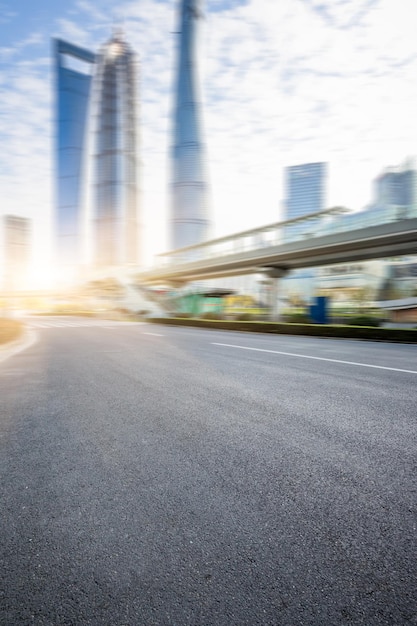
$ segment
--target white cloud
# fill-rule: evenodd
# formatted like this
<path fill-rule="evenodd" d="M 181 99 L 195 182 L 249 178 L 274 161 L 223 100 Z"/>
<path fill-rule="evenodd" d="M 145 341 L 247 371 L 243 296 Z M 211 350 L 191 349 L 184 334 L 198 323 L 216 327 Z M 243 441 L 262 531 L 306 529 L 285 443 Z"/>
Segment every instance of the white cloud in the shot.
<path fill-rule="evenodd" d="M 63 39 L 67 39 L 73 42 L 77 42 L 78 45 L 87 45 L 89 39 L 88 34 L 84 28 L 73 20 L 62 18 L 57 21 L 58 29 L 57 35 Z"/>

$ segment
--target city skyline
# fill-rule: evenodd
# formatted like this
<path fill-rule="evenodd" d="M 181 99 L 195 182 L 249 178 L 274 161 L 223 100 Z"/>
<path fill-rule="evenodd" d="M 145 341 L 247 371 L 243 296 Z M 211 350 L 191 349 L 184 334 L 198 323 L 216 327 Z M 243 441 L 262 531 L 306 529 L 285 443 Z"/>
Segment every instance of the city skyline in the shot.
<path fill-rule="evenodd" d="M 203 41 L 205 121 L 212 188 L 215 236 L 277 220 L 283 197 L 283 169 L 289 165 L 317 161 L 329 161 L 329 205 L 342 204 L 357 210 L 371 201 L 373 179 L 388 165 L 398 163 L 416 150 L 417 132 L 409 123 L 417 96 L 414 82 L 416 45 L 406 10 L 399 12 L 391 1 L 339 3 L 282 2 L 273 6 L 265 2 L 211 2 L 206 3 Z M 124 22 L 127 38 L 142 57 L 144 193 L 144 218 L 149 260 L 151 253 L 167 249 L 168 195 L 168 162 L 176 39 L 176 3 L 146 1 L 133 3 L 71 1 L 64 11 L 45 0 L 40 8 L 23 6 L 23 2 L 3 5 L 2 28 L 5 36 L 1 54 L 5 68 L 2 105 L 4 159 L 2 187 L 8 202 L 1 211 L 35 218 L 38 244 L 41 251 L 39 266 L 45 265 L 47 251 L 40 233 L 50 230 L 51 208 L 51 108 L 50 95 L 51 67 L 48 59 L 49 35 L 57 35 L 94 50 L 107 37 L 112 21 Z M 19 185 L 19 180 L 27 180 L 27 186 Z"/>

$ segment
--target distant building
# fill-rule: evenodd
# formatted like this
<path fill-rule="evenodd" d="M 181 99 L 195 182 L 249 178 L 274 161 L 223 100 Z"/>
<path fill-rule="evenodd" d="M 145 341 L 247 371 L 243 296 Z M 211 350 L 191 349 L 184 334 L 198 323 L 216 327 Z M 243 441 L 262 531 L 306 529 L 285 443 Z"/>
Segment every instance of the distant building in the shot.
<path fill-rule="evenodd" d="M 302 217 L 308 214 L 323 211 L 326 207 L 326 197 L 327 163 L 309 163 L 292 166 L 285 168 L 285 211 L 283 219 L 286 220 Z"/>
<path fill-rule="evenodd" d="M 327 163 L 317 162 L 290 166 L 285 169 L 285 181 L 284 220 L 294 219 L 322 211 L 326 208 Z M 314 295 L 315 287 L 314 279 L 315 273 L 314 269 L 308 269 L 293 271 L 283 282 L 287 291 L 301 293 L 307 300 Z M 297 223 L 285 228 L 284 238 L 287 240 L 302 237 L 306 225 Z"/>
<path fill-rule="evenodd" d="M 137 65 L 136 56 L 118 31 L 101 49 L 97 54 L 61 40 L 54 40 L 54 54 L 56 73 L 56 236 L 57 259 L 60 272 L 72 280 L 85 264 L 106 268 L 137 264 L 139 260 L 138 205 L 138 164 Z"/>
<path fill-rule="evenodd" d="M 400 219 L 409 218 L 417 216 L 417 173 L 413 159 L 409 159 L 399 166 L 387 168 L 374 182 L 374 189 L 375 193 L 374 206 L 384 209 L 387 217 L 391 215 L 396 219 Z"/>
<path fill-rule="evenodd" d="M 209 238 L 210 223 L 208 201 L 208 188 L 204 145 L 201 124 L 201 104 L 199 94 L 197 63 L 197 29 L 202 17 L 199 0 L 181 0 L 180 7 L 179 32 L 180 30 L 174 112 L 174 139 L 172 152 L 170 236 L 170 250 L 200 243 Z"/>
<path fill-rule="evenodd" d="M 3 287 L 5 291 L 18 291 L 28 287 L 28 277 L 30 266 L 31 244 L 31 221 L 26 218 L 10 215 L 4 215 L 2 219 L 3 259 L 4 276 L 3 281 Z"/>
<path fill-rule="evenodd" d="M 415 328 L 417 321 L 417 297 L 410 297 L 406 298 L 379 302 L 378 306 L 387 312 L 391 323 L 389 325 L 393 327 L 397 326 L 402 327 L 400 326 Z"/>
<path fill-rule="evenodd" d="M 56 126 L 55 163 L 56 173 L 55 196 L 55 227 L 56 237 L 55 244 L 57 261 L 61 271 L 72 272 L 75 265 L 81 264 L 83 228 L 82 201 L 83 191 L 83 174 L 85 166 L 89 101 L 91 88 L 91 77 L 95 56 L 92 52 L 57 38 L 54 42 L 55 79 L 55 122 Z"/>
<path fill-rule="evenodd" d="M 100 267 L 113 267 L 139 263 L 138 226 L 139 193 L 138 188 L 138 130 L 137 107 L 137 84 L 138 64 L 136 55 L 126 42 L 121 32 L 115 32 L 111 39 L 103 46 L 98 55 L 92 90 L 92 120 L 93 140 L 92 189 L 93 253 L 94 265 Z"/>

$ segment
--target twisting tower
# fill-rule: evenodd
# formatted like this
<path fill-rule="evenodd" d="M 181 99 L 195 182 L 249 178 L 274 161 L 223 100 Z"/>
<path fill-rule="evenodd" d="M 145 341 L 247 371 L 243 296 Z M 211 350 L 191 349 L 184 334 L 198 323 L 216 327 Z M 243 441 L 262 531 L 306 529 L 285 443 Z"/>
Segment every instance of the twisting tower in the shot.
<path fill-rule="evenodd" d="M 180 9 L 180 42 L 178 54 L 174 117 L 174 144 L 172 150 L 171 206 L 170 229 L 170 248 L 174 249 L 202 242 L 209 238 L 209 226 L 208 189 L 205 162 L 205 150 L 202 140 L 201 117 L 201 105 L 199 98 L 196 45 L 198 21 L 202 18 L 200 0 L 181 0 Z"/>

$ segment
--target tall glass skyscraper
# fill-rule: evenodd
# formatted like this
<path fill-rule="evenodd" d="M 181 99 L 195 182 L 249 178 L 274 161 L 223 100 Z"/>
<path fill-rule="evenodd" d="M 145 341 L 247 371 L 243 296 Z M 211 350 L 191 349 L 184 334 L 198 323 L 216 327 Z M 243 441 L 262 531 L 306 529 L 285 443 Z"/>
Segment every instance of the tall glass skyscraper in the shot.
<path fill-rule="evenodd" d="M 321 211 L 325 209 L 325 203 L 327 164 L 319 162 L 303 164 L 287 167 L 285 171 L 285 207 L 284 220 L 290 220 Z M 315 269 L 310 268 L 292 272 L 284 281 L 288 293 L 303 294 L 303 297 L 312 297 L 314 290 Z M 285 228 L 284 239 L 289 240 L 302 237 L 305 230 L 305 225 L 297 223 Z"/>
<path fill-rule="evenodd" d="M 327 170 L 327 163 L 309 163 L 287 167 L 285 171 L 286 177 L 286 194 L 285 213 L 284 220 L 294 219 L 312 213 L 318 212 L 325 209 L 325 186 Z"/>
<path fill-rule="evenodd" d="M 208 189 L 205 159 L 205 149 L 202 139 L 201 116 L 201 105 L 199 97 L 196 47 L 198 22 L 202 16 L 199 0 L 180 0 L 180 42 L 178 54 L 177 75 L 174 115 L 174 144 L 172 150 L 171 214 L 170 221 L 170 248 L 175 249 L 199 243 L 209 238 L 209 226 Z"/>
<path fill-rule="evenodd" d="M 417 173 L 413 159 L 409 159 L 399 166 L 387 168 L 375 181 L 375 206 L 386 209 L 387 214 L 391 211 L 397 211 L 397 217 L 411 218 L 417 216 Z"/>
<path fill-rule="evenodd" d="M 96 69 L 93 81 L 92 106 L 93 155 L 92 177 L 93 251 L 95 266 L 118 266 L 138 263 L 138 170 L 137 99 L 136 95 L 138 64 L 135 54 L 126 42 L 121 32 L 115 32 L 111 39 L 103 46 L 98 55 Z"/>
<path fill-rule="evenodd" d="M 138 66 L 135 54 L 125 41 L 121 32 L 116 32 L 97 55 L 62 40 L 55 40 L 54 53 L 56 69 L 56 125 L 56 228 L 59 266 L 61 271 L 66 267 L 73 278 L 75 269 L 86 262 L 84 255 L 88 247 L 92 264 L 97 267 L 118 267 L 139 262 L 138 221 L 138 153 L 137 78 Z"/>
<path fill-rule="evenodd" d="M 3 258 L 3 288 L 7 291 L 13 291 L 28 288 L 29 284 L 28 277 L 30 265 L 31 247 L 31 236 L 32 234 L 31 221 L 27 218 L 11 215 L 5 215 L 0 218 L 0 248 Z"/>
<path fill-rule="evenodd" d="M 82 227 L 82 187 L 86 140 L 86 133 L 92 69 L 96 56 L 89 51 L 56 38 L 54 44 L 55 77 L 56 85 L 55 91 L 56 145 L 55 151 L 56 173 L 56 205 L 55 218 L 57 238 L 57 255 L 60 266 L 73 266 L 79 262 L 81 251 Z"/>

